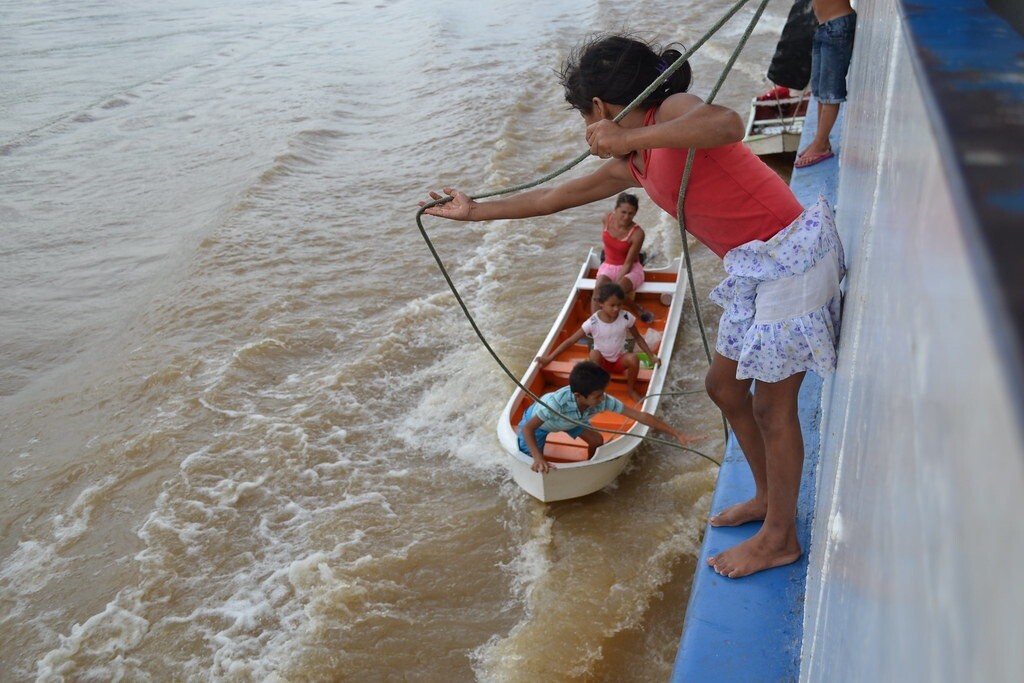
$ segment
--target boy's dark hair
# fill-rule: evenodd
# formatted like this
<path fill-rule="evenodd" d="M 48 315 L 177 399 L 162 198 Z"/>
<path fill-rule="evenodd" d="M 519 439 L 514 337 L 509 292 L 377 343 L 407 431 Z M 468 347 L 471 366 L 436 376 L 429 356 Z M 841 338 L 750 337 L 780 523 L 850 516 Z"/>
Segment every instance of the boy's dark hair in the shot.
<path fill-rule="evenodd" d="M 638 197 L 634 194 L 623 192 L 617 196 L 615 207 L 617 207 L 623 204 L 631 204 L 635 209 L 639 207 Z"/>
<path fill-rule="evenodd" d="M 593 109 L 592 98 L 597 97 L 607 103 L 624 106 L 630 103 L 683 53 L 670 47 L 658 55 L 647 43 L 629 37 L 614 35 L 600 35 L 574 50 L 565 61 L 559 73 L 560 81 L 565 91 L 565 97 L 570 106 L 586 114 Z M 690 66 L 688 62 L 676 70 L 663 86 L 647 97 L 642 106 L 649 107 L 659 104 L 673 94 L 687 91 L 692 77 Z"/>
<path fill-rule="evenodd" d="M 569 385 L 573 393 L 588 396 L 595 391 L 605 389 L 610 381 L 610 374 L 599 365 L 587 359 L 575 365 L 569 375 Z"/>
<path fill-rule="evenodd" d="M 606 282 L 599 286 L 595 291 L 594 299 L 599 303 L 603 303 L 613 296 L 616 296 L 625 301 L 625 293 L 622 287 L 618 284 L 614 282 Z"/>

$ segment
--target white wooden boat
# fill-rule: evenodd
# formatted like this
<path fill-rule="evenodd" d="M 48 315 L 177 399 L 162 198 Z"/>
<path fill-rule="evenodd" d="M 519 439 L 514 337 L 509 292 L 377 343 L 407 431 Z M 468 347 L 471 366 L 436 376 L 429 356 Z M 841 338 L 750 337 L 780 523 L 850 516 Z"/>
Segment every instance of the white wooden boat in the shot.
<path fill-rule="evenodd" d="M 597 449 L 593 459 L 587 460 L 587 445 L 580 439 L 572 439 L 565 431 L 549 434 L 543 456 L 555 466 L 546 475 L 531 471 L 532 458 L 518 449 L 517 428 L 524 412 L 533 401 L 517 387 L 498 420 L 498 436 L 509 457 L 512 477 L 529 494 L 544 502 L 580 497 L 599 490 L 613 481 L 625 467 L 642 439 L 614 434 L 605 434 L 605 444 Z M 661 359 L 661 364 L 653 369 L 640 368 L 635 390 L 647 397 L 637 408 L 656 415 L 662 389 L 674 346 L 684 304 L 686 281 L 682 260 L 677 258 L 666 268 L 645 270 L 645 283 L 638 291 L 638 302 L 656 315 L 651 325 L 638 321 L 637 328 L 650 341 L 649 329 L 656 329 L 661 337 L 651 348 Z M 581 269 L 562 309 L 537 355 L 548 353 L 579 328 L 591 314 L 590 303 L 597 270 L 600 264 L 598 252 L 591 250 Z M 521 380 L 537 397 L 567 385 L 569 372 L 575 363 L 587 357 L 588 347 L 581 343 L 565 351 L 543 369 L 534 359 Z M 616 429 L 639 435 L 647 435 L 648 427 L 616 413 L 603 412 L 591 420 L 593 427 Z M 614 374 L 607 391 L 627 405 L 635 405 L 626 392 L 625 376 Z"/>
<path fill-rule="evenodd" d="M 752 99 L 744 143 L 753 153 L 759 156 L 794 153 L 798 150 L 809 98 L 808 92 L 795 96 L 762 99 L 757 97 Z"/>

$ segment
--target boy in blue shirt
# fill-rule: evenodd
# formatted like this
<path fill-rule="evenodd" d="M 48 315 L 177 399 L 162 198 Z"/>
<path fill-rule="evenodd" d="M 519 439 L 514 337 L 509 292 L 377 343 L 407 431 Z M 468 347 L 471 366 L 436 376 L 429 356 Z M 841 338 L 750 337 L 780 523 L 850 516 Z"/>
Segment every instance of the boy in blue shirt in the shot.
<path fill-rule="evenodd" d="M 593 361 L 584 361 L 577 364 L 570 373 L 568 386 L 542 396 L 542 401 L 559 413 L 589 425 L 591 417 L 603 411 L 615 412 L 655 429 L 670 434 L 685 446 L 703 438 L 691 436 L 674 429 L 653 415 L 624 405 L 621 401 L 605 393 L 610 380 L 609 373 Z M 599 432 L 569 422 L 548 410 L 544 405 L 535 402 L 525 412 L 518 428 L 520 450 L 533 458 L 532 470 L 543 474 L 553 468 L 542 456 L 548 433 L 563 431 L 575 438 L 580 438 L 588 444 L 588 459 L 592 458 L 597 448 L 604 443 L 604 438 Z"/>

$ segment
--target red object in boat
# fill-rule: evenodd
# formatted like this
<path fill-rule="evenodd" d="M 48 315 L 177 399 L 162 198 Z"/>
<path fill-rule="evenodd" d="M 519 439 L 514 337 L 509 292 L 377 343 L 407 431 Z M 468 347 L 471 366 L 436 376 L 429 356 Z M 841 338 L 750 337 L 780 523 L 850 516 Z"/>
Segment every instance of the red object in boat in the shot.
<path fill-rule="evenodd" d="M 790 88 L 783 86 L 778 86 L 764 93 L 756 98 L 758 102 L 772 101 L 777 100 L 786 99 L 790 97 Z"/>

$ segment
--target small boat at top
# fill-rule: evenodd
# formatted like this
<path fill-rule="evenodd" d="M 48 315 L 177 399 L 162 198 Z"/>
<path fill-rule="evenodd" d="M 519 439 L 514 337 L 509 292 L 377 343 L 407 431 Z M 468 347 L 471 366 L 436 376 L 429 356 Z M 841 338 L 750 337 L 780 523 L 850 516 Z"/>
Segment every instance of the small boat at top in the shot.
<path fill-rule="evenodd" d="M 532 458 L 518 449 L 518 425 L 525 411 L 533 401 L 517 387 L 498 421 L 498 436 L 509 457 L 512 477 L 527 493 L 544 502 L 575 498 L 597 491 L 612 482 L 625 467 L 642 439 L 618 434 L 605 434 L 605 444 L 597 449 L 593 459 L 587 460 L 587 443 L 564 432 L 553 432 L 548 436 L 543 455 L 555 467 L 545 475 L 532 471 Z M 665 268 L 645 269 L 645 281 L 636 294 L 638 302 L 656 316 L 652 324 L 636 321 L 637 329 L 662 361 L 656 368 L 640 368 L 635 389 L 646 398 L 636 406 L 627 393 L 625 375 L 613 374 L 607 392 L 627 405 L 656 415 L 684 305 L 686 281 L 682 259 L 676 258 Z M 600 261 L 599 253 L 592 249 L 583 264 L 567 299 L 537 355 L 549 353 L 574 332 L 591 316 L 590 302 Z M 534 358 L 520 382 L 538 397 L 566 386 L 571 368 L 578 362 L 587 358 L 589 351 L 585 338 L 542 368 Z M 597 429 L 615 429 L 639 436 L 647 435 L 649 428 L 618 413 L 604 412 L 593 417 L 590 424 Z"/>
<path fill-rule="evenodd" d="M 781 86 L 752 99 L 744 143 L 755 155 L 762 156 L 778 154 L 795 154 L 798 150 L 809 99 L 809 92 L 795 92 Z"/>

